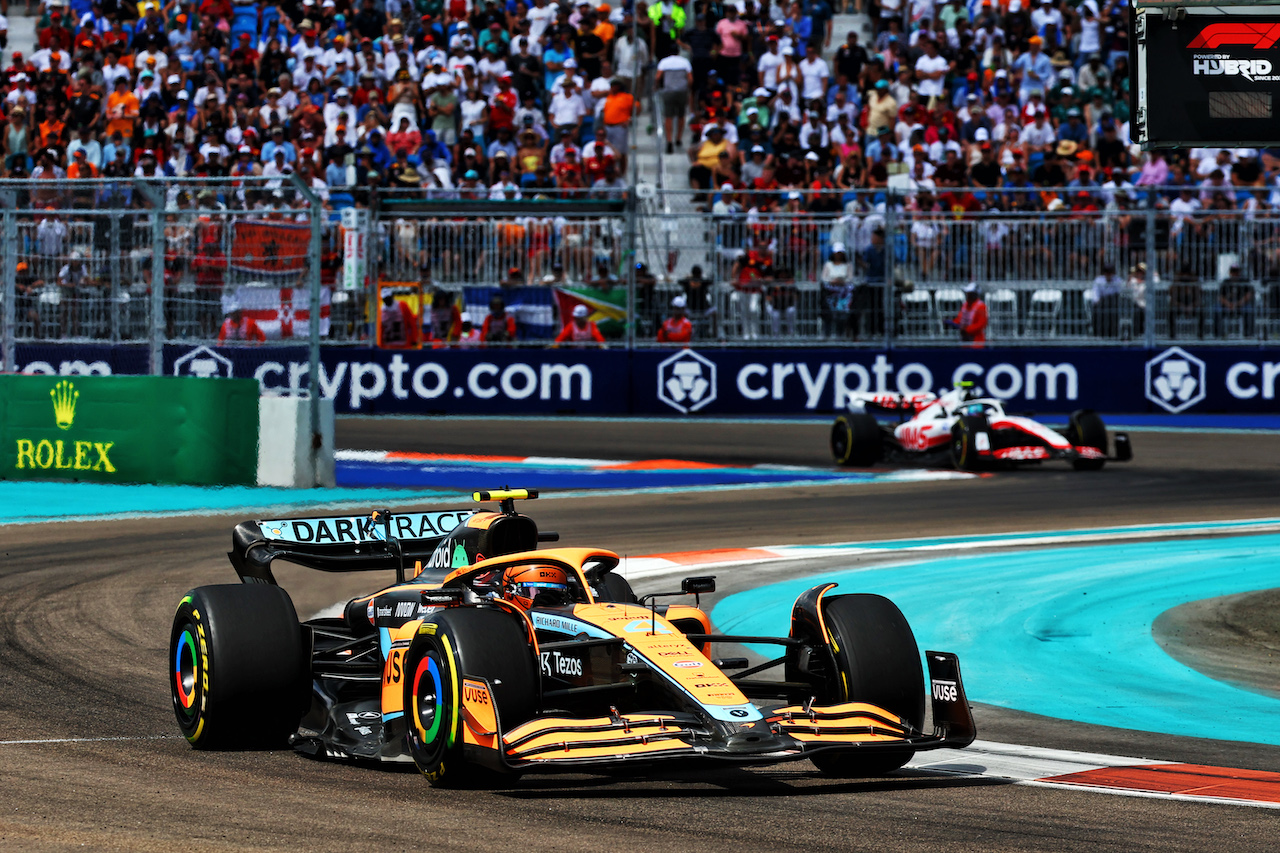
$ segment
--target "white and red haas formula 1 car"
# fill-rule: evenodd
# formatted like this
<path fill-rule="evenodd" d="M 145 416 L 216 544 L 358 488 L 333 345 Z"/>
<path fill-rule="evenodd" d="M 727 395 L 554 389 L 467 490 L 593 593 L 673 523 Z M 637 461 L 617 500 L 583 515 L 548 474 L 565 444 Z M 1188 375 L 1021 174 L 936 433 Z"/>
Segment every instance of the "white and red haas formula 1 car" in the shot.
<path fill-rule="evenodd" d="M 848 413 L 839 416 L 833 426 L 830 444 L 835 459 L 840 465 L 869 466 L 884 462 L 918 462 L 935 465 L 949 459 L 956 468 L 964 470 L 1049 460 L 1068 460 L 1076 470 L 1100 470 L 1107 461 L 1128 461 L 1133 454 L 1127 433 L 1114 433 L 1114 455 L 1108 455 L 1108 434 L 1101 418 L 1090 409 L 1073 412 L 1065 429 L 1057 431 L 1026 417 L 1006 414 L 1000 400 L 978 396 L 971 383 L 963 383 L 939 396 L 929 392 L 906 394 L 856 392 L 850 400 Z M 898 416 L 894 424 L 879 420 Z"/>

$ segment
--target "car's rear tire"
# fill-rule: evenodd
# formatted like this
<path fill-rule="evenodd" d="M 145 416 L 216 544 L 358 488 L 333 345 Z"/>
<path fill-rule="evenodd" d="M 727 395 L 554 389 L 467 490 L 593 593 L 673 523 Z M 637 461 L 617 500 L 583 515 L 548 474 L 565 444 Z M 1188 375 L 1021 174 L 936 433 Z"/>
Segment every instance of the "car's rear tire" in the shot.
<path fill-rule="evenodd" d="M 866 467 L 878 463 L 883 457 L 883 436 L 879 425 L 873 416 L 864 412 L 838 416 L 831 429 L 830 444 L 834 459 L 839 465 Z"/>
<path fill-rule="evenodd" d="M 1073 412 L 1069 420 L 1066 436 L 1074 446 L 1083 446 L 1096 448 L 1105 455 L 1107 447 L 1107 434 L 1104 422 L 1096 412 L 1086 409 Z M 1074 459 L 1071 464 L 1075 470 L 1101 470 L 1105 464 L 1105 459 Z"/>
<path fill-rule="evenodd" d="M 181 601 L 173 621 L 169 654 L 171 696 L 179 727 L 189 742 L 198 749 L 273 748 L 285 746 L 288 735 L 294 732 L 309 702 L 309 655 L 294 607 L 287 593 L 275 585 L 233 584 L 201 587 L 190 591 Z"/>
<path fill-rule="evenodd" d="M 984 431 L 985 419 L 967 416 L 959 418 L 953 426 L 951 433 L 950 453 L 953 466 L 958 470 L 966 471 L 976 469 L 979 465 L 979 458 L 977 449 L 975 445 L 976 437 L 979 433 Z"/>
<path fill-rule="evenodd" d="M 530 719 L 536 710 L 539 685 L 536 665 L 525 629 L 511 614 L 496 610 L 468 609 L 448 610 L 423 625 L 406 655 L 405 710 L 409 751 L 421 773 L 436 787 L 476 787 L 497 783 L 501 778 L 494 770 L 468 762 L 464 754 L 463 717 L 461 702 L 463 677 L 487 679 L 501 728 L 506 731 Z"/>
<path fill-rule="evenodd" d="M 898 716 L 917 730 L 923 726 L 925 703 L 924 682 L 920 656 L 912 630 L 899 609 L 889 599 L 873 594 L 851 594 L 822 599 L 823 618 L 833 640 L 832 651 L 836 662 L 840 684 L 826 700 L 830 702 L 863 702 L 877 706 Z M 902 767 L 915 754 L 913 749 L 894 749 L 882 751 L 818 752 L 811 760 L 824 775 L 840 777 L 858 777 L 882 775 Z"/>

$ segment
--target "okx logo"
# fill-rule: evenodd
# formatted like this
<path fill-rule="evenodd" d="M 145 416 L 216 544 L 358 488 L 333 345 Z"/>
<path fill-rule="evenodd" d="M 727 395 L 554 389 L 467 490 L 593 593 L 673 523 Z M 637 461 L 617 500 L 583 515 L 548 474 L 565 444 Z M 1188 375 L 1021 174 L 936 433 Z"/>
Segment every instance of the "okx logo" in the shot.
<path fill-rule="evenodd" d="M 1239 46 L 1261 50 L 1272 49 L 1280 39 L 1280 23 L 1233 23 L 1223 22 L 1208 25 L 1186 46 L 1190 49 L 1214 49 L 1227 46 Z"/>
<path fill-rule="evenodd" d="M 658 396 L 660 400 L 678 411 L 686 414 L 699 410 L 717 398 L 717 368 L 713 362 L 693 351 L 686 349 L 662 361 L 658 367 Z"/>
<path fill-rule="evenodd" d="M 1206 395 L 1206 377 L 1205 362 L 1178 347 L 1172 347 L 1146 363 L 1145 397 L 1171 413 L 1177 414 L 1204 400 Z"/>

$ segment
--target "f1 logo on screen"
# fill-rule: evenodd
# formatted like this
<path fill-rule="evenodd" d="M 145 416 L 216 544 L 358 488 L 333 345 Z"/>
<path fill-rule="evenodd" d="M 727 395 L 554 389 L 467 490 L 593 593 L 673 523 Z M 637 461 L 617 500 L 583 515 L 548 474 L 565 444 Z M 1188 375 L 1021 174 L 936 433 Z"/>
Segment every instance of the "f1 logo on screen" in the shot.
<path fill-rule="evenodd" d="M 1186 47 L 1190 48 L 1213 49 L 1226 46 L 1242 46 L 1262 50 L 1271 49 L 1280 39 L 1280 23 L 1215 23 L 1205 27 Z"/>

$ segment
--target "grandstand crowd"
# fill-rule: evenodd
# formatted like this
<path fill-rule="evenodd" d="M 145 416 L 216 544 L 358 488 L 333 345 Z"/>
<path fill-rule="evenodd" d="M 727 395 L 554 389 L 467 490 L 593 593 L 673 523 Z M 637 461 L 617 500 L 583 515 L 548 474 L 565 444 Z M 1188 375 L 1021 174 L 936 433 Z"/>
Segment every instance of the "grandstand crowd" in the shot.
<path fill-rule="evenodd" d="M 578 3 L 570 0 L 295 0 L 271 4 L 225 0 L 43 0 L 34 51 L 0 50 L 0 177 L 30 179 L 32 208 L 51 211 L 40 227 L 51 234 L 79 208 L 145 204 L 126 185 L 85 192 L 39 191 L 40 180 L 147 177 L 265 179 L 234 191 L 171 190 L 169 209 L 303 207 L 284 179 L 294 173 L 333 207 L 370 204 L 372 191 L 509 202 L 566 196 L 618 200 L 628 191 L 631 134 L 661 131 L 661 155 L 687 161 L 690 198 L 703 211 L 752 225 L 718 259 L 717 279 L 764 298 L 751 316 L 795 314 L 789 281 L 820 279 L 825 287 L 822 328 L 844 330 L 853 284 L 884 286 L 884 254 L 902 248 L 898 264 L 918 278 L 966 279 L 982 268 L 993 277 L 1094 279 L 1104 255 L 1130 268 L 1147 254 L 1138 214 L 1092 242 L 1022 239 L 1015 225 L 957 237 L 954 223 L 991 214 L 1121 212 L 1153 200 L 1163 213 L 1159 250 L 1169 252 L 1168 273 L 1212 279 L 1219 250 L 1171 253 L 1224 232 L 1211 217 L 1233 211 L 1246 219 L 1280 204 L 1280 151 L 1201 149 L 1143 152 L 1132 143 L 1129 127 L 1128 4 L 1093 0 L 862 0 L 834 9 L 831 0 Z M 616 241 L 595 258 L 558 223 L 544 246 L 529 247 L 511 279 L 537 285 L 554 263 L 582 267 L 582 283 L 610 279 L 621 258 Z M 481 274 L 455 224 L 442 221 L 439 252 L 430 226 L 407 252 L 473 283 Z M 847 217 L 848 270 L 839 282 L 827 274 L 842 238 L 796 218 L 813 213 Z M 1280 251 L 1260 242 L 1239 258 L 1251 280 L 1280 268 Z M 856 32 L 834 32 L 833 15 L 851 10 L 871 15 L 874 37 L 862 45 Z M 882 233 L 886 199 L 901 200 L 902 235 Z M 714 308 L 711 288 L 686 295 L 696 317 Z M 641 302 L 656 330 L 666 307 L 646 295 Z M 62 263 L 50 256 L 42 280 L 52 281 Z M 755 226 L 762 214 L 777 214 L 773 232 Z M 1118 238 L 1128 254 L 1107 247 Z"/>

